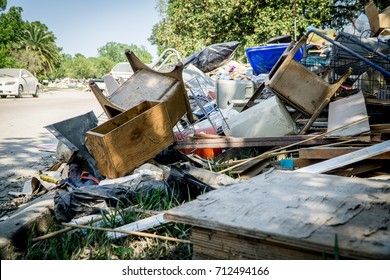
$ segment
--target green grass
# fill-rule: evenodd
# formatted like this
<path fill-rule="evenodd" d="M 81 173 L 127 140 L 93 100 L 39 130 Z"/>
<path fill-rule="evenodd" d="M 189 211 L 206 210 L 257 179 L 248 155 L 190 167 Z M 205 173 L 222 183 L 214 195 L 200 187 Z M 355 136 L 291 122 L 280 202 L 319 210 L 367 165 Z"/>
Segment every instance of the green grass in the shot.
<path fill-rule="evenodd" d="M 88 229 L 76 229 L 69 232 L 58 235 L 51 238 L 35 242 L 31 241 L 36 237 L 32 231 L 28 244 L 26 252 L 20 254 L 17 258 L 22 259 L 59 260 L 78 260 L 82 259 L 99 260 L 105 260 L 118 259 L 122 260 L 141 259 L 160 260 L 164 259 L 179 260 L 191 259 L 192 255 L 192 245 L 184 243 L 168 241 L 155 238 L 148 238 L 131 235 L 125 238 L 114 240 L 108 239 L 105 232 Z M 161 211 L 169 209 L 178 205 L 178 201 L 174 197 L 167 194 L 157 191 L 149 196 L 138 196 L 137 201 L 138 207 L 142 207 L 143 211 L 137 211 L 130 209 L 125 210 L 118 207 L 109 214 L 104 214 L 100 227 L 109 228 L 113 228 L 139 220 L 150 216 L 150 210 L 157 211 Z M 185 225 L 175 224 L 167 224 L 147 232 L 154 234 L 188 240 L 190 232 L 190 227 Z M 57 223 L 53 223 L 48 232 L 55 232 L 65 227 Z M 92 226 L 93 222 L 89 224 Z"/>

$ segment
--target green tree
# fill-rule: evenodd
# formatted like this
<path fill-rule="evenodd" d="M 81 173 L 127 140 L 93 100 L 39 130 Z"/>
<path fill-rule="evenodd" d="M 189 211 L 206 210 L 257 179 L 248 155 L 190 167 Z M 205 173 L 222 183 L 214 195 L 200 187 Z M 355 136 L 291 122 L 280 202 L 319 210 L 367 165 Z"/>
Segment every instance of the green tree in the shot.
<path fill-rule="evenodd" d="M 112 60 L 105 56 L 88 58 L 81 54 L 75 54 L 74 57 L 67 55 L 62 56 L 61 66 L 53 73 L 52 78 L 63 78 L 67 77 L 81 79 L 98 78 L 102 77 L 110 71 L 115 64 Z"/>
<path fill-rule="evenodd" d="M 58 63 L 60 59 L 60 50 L 55 43 L 56 38 L 52 32 L 48 30 L 47 26 L 39 22 L 27 23 L 26 28 L 20 37 L 19 41 L 17 42 L 18 54 L 17 56 L 19 63 L 23 65 L 36 74 L 40 72 L 53 72 L 55 68 L 56 63 Z"/>
<path fill-rule="evenodd" d="M 17 7 L 13 7 L 9 8 L 8 12 L 1 12 L 1 9 L 5 8 L 4 2 L 6 5 L 6 1 L 0 2 L 0 67 L 12 67 L 16 66 L 16 62 L 15 53 L 13 50 L 14 42 L 18 41 L 18 38 L 24 29 L 25 27 L 25 23 L 22 19 L 21 13 L 23 8 Z"/>
<path fill-rule="evenodd" d="M 90 77 L 102 78 L 100 77 L 102 77 L 111 71 L 111 70 L 116 63 L 109 58 L 105 56 L 99 56 L 101 57 L 94 58 L 90 58 L 92 61 L 95 72 L 93 76 Z"/>
<path fill-rule="evenodd" d="M 5 10 L 5 9 L 7 5 L 7 0 L 0 0 L 0 11 Z"/>
<path fill-rule="evenodd" d="M 321 28 L 328 27 L 339 29 L 346 23 L 351 21 L 359 13 L 363 12 L 367 0 L 332 1 L 324 0 L 233 0 L 159 0 L 157 7 L 161 18 L 160 22 L 154 26 L 149 41 L 158 47 L 158 54 L 167 48 L 175 48 L 183 58 L 211 44 L 233 41 L 237 41 L 241 43 L 235 59 L 243 61 L 245 57 L 245 48 L 264 44 L 270 38 L 282 35 L 294 35 L 294 21 L 296 17 L 298 38 L 305 33 L 308 26 L 315 26 Z M 375 1 L 379 9 L 384 8 L 387 1 Z M 296 2 L 296 11 L 293 7 Z"/>
<path fill-rule="evenodd" d="M 125 56 L 125 49 L 129 49 L 134 52 L 139 59 L 145 63 L 150 63 L 152 59 L 152 55 L 148 52 L 144 46 L 137 47 L 139 46 L 132 44 L 129 45 L 115 42 L 107 42 L 105 45 L 98 49 L 98 54 L 101 56 L 105 56 L 111 59 L 115 63 L 127 61 L 126 57 Z"/>

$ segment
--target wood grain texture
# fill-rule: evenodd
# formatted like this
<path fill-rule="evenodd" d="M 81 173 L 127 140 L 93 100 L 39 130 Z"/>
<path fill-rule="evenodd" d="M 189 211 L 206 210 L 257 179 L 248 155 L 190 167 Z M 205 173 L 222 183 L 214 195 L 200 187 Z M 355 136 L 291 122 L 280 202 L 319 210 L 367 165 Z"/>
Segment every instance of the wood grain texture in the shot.
<path fill-rule="evenodd" d="M 110 178 L 116 178 L 124 176 L 128 174 L 137 167 L 149 160 L 174 142 L 174 138 L 168 114 L 164 103 L 158 103 L 146 102 L 127 111 L 113 118 L 92 130 L 87 133 L 87 145 L 91 151 L 98 165 L 101 174 Z"/>
<path fill-rule="evenodd" d="M 304 143 L 299 143 L 300 146 L 307 146 L 327 144 L 332 143 L 339 140 L 336 138 L 320 138 L 309 140 L 313 136 L 307 135 L 287 135 L 289 136 L 277 137 L 265 137 L 245 138 L 225 137 L 221 137 L 213 139 L 199 139 L 195 138 L 184 140 L 176 141 L 173 146 L 176 149 L 183 149 L 206 148 L 231 148 L 254 147 L 266 147 L 285 146 L 293 144 L 301 141 L 310 140 Z"/>
<path fill-rule="evenodd" d="M 346 154 L 337 157 L 309 166 L 296 170 L 296 172 L 323 173 L 329 171 L 354 163 L 388 152 L 390 152 L 390 140 L 374 145 Z"/>
<path fill-rule="evenodd" d="M 254 177 L 250 180 L 202 195 L 193 201 L 168 211 L 164 218 L 173 222 L 189 224 L 202 228 L 214 230 L 267 241 L 284 246 L 293 247 L 297 250 L 306 250 L 333 254 L 336 233 L 340 250 L 340 256 L 347 258 L 366 259 L 390 259 L 390 243 L 389 220 L 390 210 L 390 184 L 373 180 L 335 176 L 331 175 L 274 171 Z"/>
<path fill-rule="evenodd" d="M 356 147 L 314 147 L 310 148 L 301 148 L 299 151 L 299 158 L 302 159 L 329 159 L 343 155 L 360 150 L 362 148 Z M 390 152 L 386 152 L 372 157 L 371 159 L 390 159 Z"/>

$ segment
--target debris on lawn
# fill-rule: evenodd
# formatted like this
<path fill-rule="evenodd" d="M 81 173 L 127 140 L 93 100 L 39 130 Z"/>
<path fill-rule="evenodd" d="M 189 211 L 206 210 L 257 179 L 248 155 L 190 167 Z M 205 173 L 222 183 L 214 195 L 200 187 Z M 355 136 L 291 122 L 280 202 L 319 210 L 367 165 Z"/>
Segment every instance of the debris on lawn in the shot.
<path fill-rule="evenodd" d="M 169 223 L 181 223 L 193 226 L 189 242 L 193 245 L 193 259 L 307 259 L 334 258 L 336 238 L 339 257 L 349 259 L 390 259 L 389 191 L 390 187 L 390 63 L 389 8 L 380 14 L 372 2 L 366 6 L 367 17 L 360 17 L 361 27 L 370 24 L 373 36 L 359 36 L 349 33 L 352 27 L 346 27 L 343 32 L 308 28 L 307 33 L 296 42 L 288 35 L 270 39 L 266 46 L 254 46 L 245 51 L 250 64 L 242 64 L 232 60 L 240 42 L 229 42 L 212 45 L 182 60 L 177 54 L 178 64 L 172 65 L 146 66 L 130 51 L 124 52 L 135 74 L 119 85 L 106 78 L 108 92 L 103 93 L 93 80 L 89 85 L 104 111 L 107 119 L 99 120 L 92 112 L 45 127 L 61 142 L 57 149 L 69 149 L 58 153 L 58 163 L 51 169 L 28 182 L 11 212 L 2 206 L 0 238 L 5 240 L 0 245 L 6 259 L 13 246 L 19 250 L 24 249 L 29 231 L 35 223 L 41 224 L 34 230 L 45 236 L 49 219 L 64 222 L 68 229 L 78 226 L 72 221 L 112 211 L 118 207 L 144 210 L 138 198 L 158 196 L 162 199 L 175 199 L 181 205 L 151 217 L 112 229 L 106 238 L 118 238 Z M 100 227 L 99 223 L 89 227 L 83 222 L 82 228 Z"/>

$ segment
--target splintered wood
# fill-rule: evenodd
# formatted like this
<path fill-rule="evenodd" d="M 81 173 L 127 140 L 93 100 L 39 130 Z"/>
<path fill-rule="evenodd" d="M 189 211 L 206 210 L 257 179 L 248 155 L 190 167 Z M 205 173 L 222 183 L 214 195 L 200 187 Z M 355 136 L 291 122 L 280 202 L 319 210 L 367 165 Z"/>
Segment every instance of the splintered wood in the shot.
<path fill-rule="evenodd" d="M 366 179 L 341 177 L 332 175 L 274 171 L 254 177 L 250 180 L 202 195 L 193 201 L 168 211 L 163 218 L 173 222 L 194 225 L 194 231 L 191 237 L 195 258 L 224 259 L 313 259 L 325 257 L 333 259 L 336 253 L 340 258 L 361 259 L 388 259 L 390 255 L 389 207 L 390 199 L 390 183 Z M 335 241 L 337 235 L 339 252 L 335 253 Z"/>

